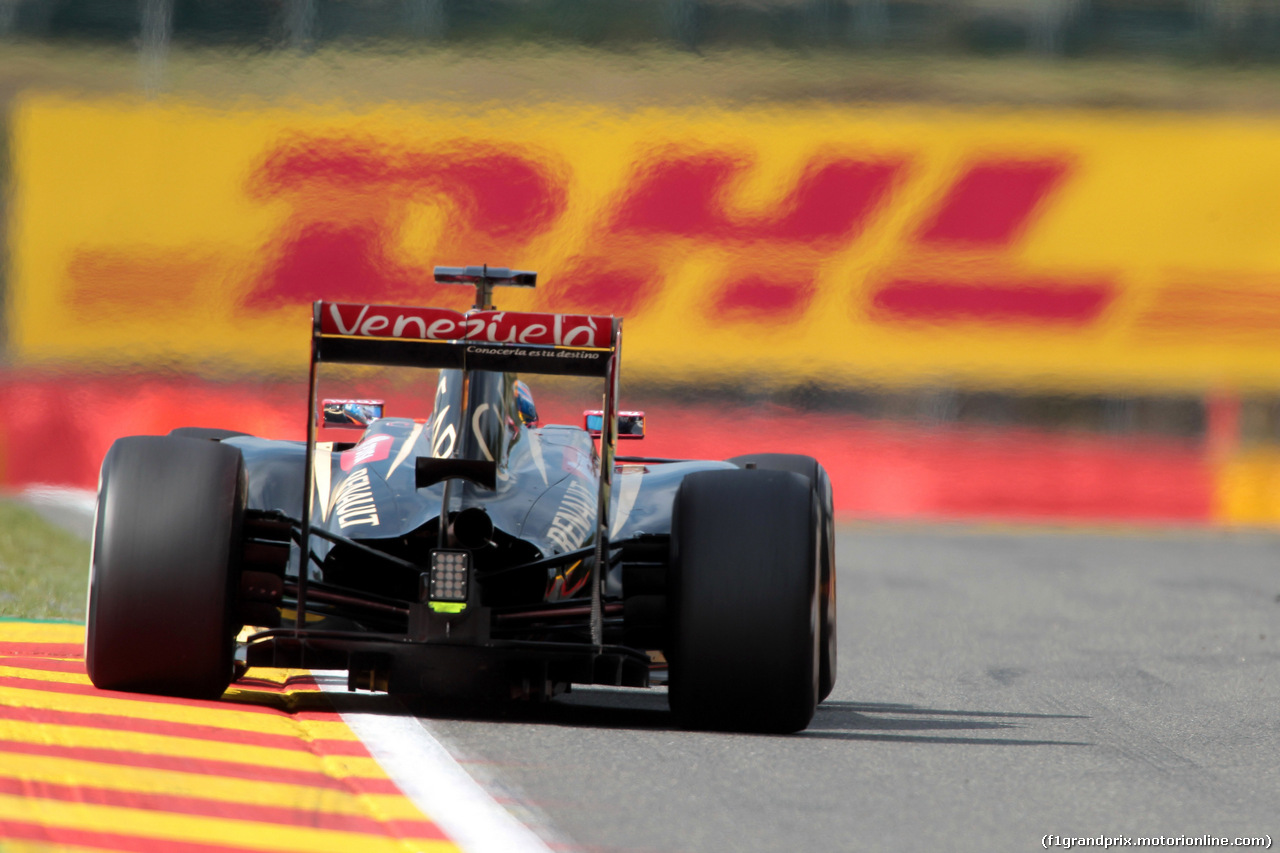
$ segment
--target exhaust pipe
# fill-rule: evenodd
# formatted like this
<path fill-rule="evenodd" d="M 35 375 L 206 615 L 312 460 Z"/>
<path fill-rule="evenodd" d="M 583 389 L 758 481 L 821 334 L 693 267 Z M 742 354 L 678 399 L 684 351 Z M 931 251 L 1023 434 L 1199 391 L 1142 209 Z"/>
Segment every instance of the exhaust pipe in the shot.
<path fill-rule="evenodd" d="M 463 548 L 478 548 L 490 543 L 494 528 L 493 522 L 483 508 L 477 507 L 471 507 L 460 511 L 454 515 L 449 526 L 450 538 Z"/>

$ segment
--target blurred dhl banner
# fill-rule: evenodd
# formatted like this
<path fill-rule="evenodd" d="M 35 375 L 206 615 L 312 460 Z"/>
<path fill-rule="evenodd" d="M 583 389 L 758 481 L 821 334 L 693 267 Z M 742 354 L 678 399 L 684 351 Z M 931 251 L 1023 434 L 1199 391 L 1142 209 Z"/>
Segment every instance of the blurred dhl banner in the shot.
<path fill-rule="evenodd" d="M 32 414 L 29 431 L 9 419 L 6 484 L 49 478 L 49 465 L 21 448 L 48 445 L 50 429 L 69 430 L 62 457 L 86 462 L 58 480 L 89 485 L 111 435 L 82 425 L 68 390 L 116 408 L 111 434 L 154 431 L 196 421 L 183 413 L 206 404 L 177 387 L 164 392 L 170 408 L 145 427 L 117 381 L 26 380 L 50 370 L 292 376 L 305 353 L 307 304 L 314 298 L 466 306 L 469 292 L 430 284 L 431 265 L 488 262 L 541 271 L 537 291 L 502 291 L 498 304 L 509 309 L 605 312 L 626 315 L 626 376 L 656 381 L 960 387 L 1101 392 L 1250 393 L 1280 389 L 1280 121 L 1152 114 L 799 106 L 617 110 L 579 105 L 241 106 L 24 96 L 11 111 L 10 278 L 7 311 L 12 407 Z M 851 469 L 837 498 L 845 512 L 874 516 L 960 515 L 1189 521 L 1271 521 L 1280 518 L 1275 459 L 1210 457 L 1197 447 L 1142 447 L 1122 442 L 920 434 L 833 422 L 822 447 L 797 444 L 794 431 L 759 422 L 753 449 L 809 451 Z M 689 437 L 708 438 L 706 424 L 686 423 L 672 455 L 690 454 Z M 242 411 L 244 394 L 214 391 L 205 397 Z M 867 460 L 894 461 L 871 481 Z M 722 436 L 705 455 L 727 456 Z"/>
<path fill-rule="evenodd" d="M 41 96 L 21 99 L 10 117 L 14 188 L 10 217 L 9 347 L 15 364 L 219 366 L 237 371 L 293 369 L 305 340 L 305 304 L 315 298 L 465 306 L 469 292 L 430 284 L 431 265 L 487 262 L 541 271 L 537 292 L 503 292 L 498 304 L 509 309 L 608 312 L 625 315 L 628 376 L 668 381 L 805 382 L 1108 391 L 1280 389 L 1280 121 L 1154 114 L 801 106 L 617 110 L 591 106 L 543 105 L 215 108 L 175 101 L 72 100 Z"/>

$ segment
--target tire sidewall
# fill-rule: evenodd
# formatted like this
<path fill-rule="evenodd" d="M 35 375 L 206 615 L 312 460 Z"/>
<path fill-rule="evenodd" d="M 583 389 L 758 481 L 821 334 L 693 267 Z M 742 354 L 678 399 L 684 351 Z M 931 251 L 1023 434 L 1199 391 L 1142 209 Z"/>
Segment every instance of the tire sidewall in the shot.
<path fill-rule="evenodd" d="M 97 504 L 87 607 L 86 664 L 91 679 L 98 687 L 201 698 L 215 698 L 229 685 L 233 668 L 235 605 L 246 489 L 243 461 L 237 449 L 199 438 L 137 436 L 116 441 L 104 460 Z"/>
<path fill-rule="evenodd" d="M 689 727 L 745 731 L 790 732 L 805 728 L 813 714 L 819 689 L 820 606 L 817 563 L 820 546 L 820 515 L 808 482 L 795 472 L 723 470 L 693 473 L 680 486 L 673 509 L 668 643 L 670 703 L 679 723 Z"/>
<path fill-rule="evenodd" d="M 819 566 L 820 604 L 822 635 L 820 646 L 820 678 L 819 701 L 825 700 L 833 690 L 838 672 L 837 576 L 835 560 L 835 541 L 833 495 L 830 479 L 825 469 L 815 458 L 799 454 L 777 453 L 760 453 L 732 457 L 727 461 L 744 468 L 749 465 L 759 470 L 777 470 L 797 472 L 810 480 L 821 515 L 822 541 Z"/>

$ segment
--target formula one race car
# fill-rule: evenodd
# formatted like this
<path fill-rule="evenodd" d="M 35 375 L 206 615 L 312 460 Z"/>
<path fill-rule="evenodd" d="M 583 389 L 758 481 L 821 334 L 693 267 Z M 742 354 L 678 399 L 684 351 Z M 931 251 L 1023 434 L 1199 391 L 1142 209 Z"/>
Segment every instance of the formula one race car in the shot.
<path fill-rule="evenodd" d="M 810 457 L 766 453 L 718 462 L 617 456 L 620 318 L 501 312 L 491 304 L 494 285 L 533 286 L 536 274 L 484 267 L 436 268 L 436 281 L 475 286 L 476 304 L 471 311 L 321 302 L 314 303 L 307 442 L 268 440 L 220 429 L 184 428 L 167 435 L 117 439 L 102 464 L 89 586 L 86 653 L 89 676 L 98 688 L 215 699 L 249 666 L 347 670 L 349 688 L 444 696 L 550 697 L 576 683 L 644 687 L 667 682 L 675 719 L 688 727 L 783 732 L 804 729 L 836 675 L 836 588 L 831 487 L 823 467 Z M 439 371 L 430 418 L 384 417 L 378 400 L 317 400 L 317 368 L 327 363 L 431 368 Z M 537 425 L 530 395 L 516 373 L 595 377 L 603 380 L 603 406 L 579 426 Z M 357 443 L 317 442 L 324 424 L 362 429 Z M 622 430 L 637 439 L 644 430 L 644 413 L 622 413 Z"/>

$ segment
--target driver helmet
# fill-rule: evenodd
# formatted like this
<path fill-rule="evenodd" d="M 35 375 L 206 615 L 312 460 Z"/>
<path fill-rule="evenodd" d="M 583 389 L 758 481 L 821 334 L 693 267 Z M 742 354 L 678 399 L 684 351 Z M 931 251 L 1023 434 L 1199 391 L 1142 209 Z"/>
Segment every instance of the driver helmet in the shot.
<path fill-rule="evenodd" d="M 366 426 L 376 419 L 376 415 L 369 406 L 353 402 L 348 402 L 343 405 L 343 414 L 350 422 Z"/>
<path fill-rule="evenodd" d="M 518 379 L 515 383 L 516 406 L 520 420 L 526 427 L 536 427 L 538 423 L 538 416 L 532 393 L 526 383 Z"/>

